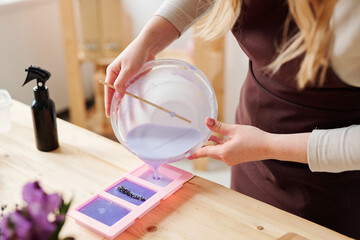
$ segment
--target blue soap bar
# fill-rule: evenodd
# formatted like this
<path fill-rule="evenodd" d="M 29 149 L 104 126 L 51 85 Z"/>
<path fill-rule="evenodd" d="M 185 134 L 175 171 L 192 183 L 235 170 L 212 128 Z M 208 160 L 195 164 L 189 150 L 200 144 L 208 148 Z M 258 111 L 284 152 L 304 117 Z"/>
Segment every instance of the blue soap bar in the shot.
<path fill-rule="evenodd" d="M 109 193 L 124 200 L 134 204 L 138 206 L 145 202 L 139 199 L 136 199 L 122 192 L 117 188 L 121 186 L 122 186 L 128 190 L 134 195 L 143 197 L 146 200 L 153 196 L 156 192 L 144 187 L 137 184 L 126 179 L 117 184 L 108 190 L 106 191 Z"/>
<path fill-rule="evenodd" d="M 100 197 L 98 197 L 80 209 L 78 211 L 100 222 L 109 226 L 111 226 L 117 222 L 125 216 L 131 211 L 127 209 L 120 206 L 119 205 Z"/>

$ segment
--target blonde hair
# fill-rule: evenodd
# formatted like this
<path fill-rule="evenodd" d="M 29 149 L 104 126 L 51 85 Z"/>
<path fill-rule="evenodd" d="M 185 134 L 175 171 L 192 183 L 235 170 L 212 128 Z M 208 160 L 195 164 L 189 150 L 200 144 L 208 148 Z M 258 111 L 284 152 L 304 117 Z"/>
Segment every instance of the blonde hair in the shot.
<path fill-rule="evenodd" d="M 228 32 L 235 23 L 240 13 L 241 0 L 215 0 L 214 5 L 209 13 L 204 17 L 204 21 L 198 26 L 201 31 L 197 34 L 205 40 L 214 40 L 221 37 Z"/>
<path fill-rule="evenodd" d="M 328 49 L 330 43 L 331 35 L 329 24 L 335 6 L 338 0 L 287 0 L 290 14 L 285 23 L 284 30 L 284 38 L 286 38 L 290 17 L 293 18 L 300 31 L 295 36 L 288 40 L 284 39 L 283 44 L 279 50 L 279 54 L 275 60 L 266 67 L 274 73 L 279 70 L 283 64 L 299 56 L 304 55 L 301 65 L 296 77 L 299 88 L 304 88 L 308 83 L 315 84 L 318 73 L 320 78 L 319 85 L 323 84 L 329 60 Z M 241 0 L 216 0 L 213 9 L 207 16 L 207 23 L 202 25 L 202 30 L 199 36 L 206 36 L 205 39 L 215 39 L 225 34 L 234 24 L 240 12 Z"/>

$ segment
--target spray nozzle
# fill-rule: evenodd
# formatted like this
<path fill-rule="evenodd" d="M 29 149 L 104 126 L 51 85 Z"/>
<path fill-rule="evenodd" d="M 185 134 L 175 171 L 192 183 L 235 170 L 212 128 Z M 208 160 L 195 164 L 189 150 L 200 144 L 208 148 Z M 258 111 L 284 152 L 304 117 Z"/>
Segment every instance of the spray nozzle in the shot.
<path fill-rule="evenodd" d="M 27 72 L 28 72 L 28 74 L 24 83 L 23 86 L 29 82 L 35 79 L 37 80 L 37 86 L 40 88 L 45 88 L 45 82 L 49 79 L 51 75 L 48 71 L 37 66 L 32 65 L 27 69 L 24 70 Z"/>

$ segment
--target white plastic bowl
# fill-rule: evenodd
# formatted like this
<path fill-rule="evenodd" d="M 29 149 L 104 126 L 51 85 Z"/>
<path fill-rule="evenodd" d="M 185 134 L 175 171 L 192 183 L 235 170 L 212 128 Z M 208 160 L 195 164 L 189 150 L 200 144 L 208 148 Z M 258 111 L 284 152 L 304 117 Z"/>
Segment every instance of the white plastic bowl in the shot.
<path fill-rule="evenodd" d="M 197 129 L 200 133 L 200 140 L 187 151 L 180 153 L 168 154 L 160 159 L 156 159 L 160 164 L 177 161 L 188 157 L 204 145 L 207 141 L 212 132 L 206 127 L 205 122 L 206 117 L 217 118 L 218 107 L 216 97 L 212 86 L 205 75 L 197 68 L 192 65 L 182 61 L 170 59 L 160 59 L 146 63 L 136 76 L 130 82 L 127 91 L 169 110 L 190 120 L 191 124 L 182 120 L 130 96 L 126 94 L 120 102 L 119 98 L 119 94 L 115 93 L 112 100 L 110 116 L 113 130 L 120 143 L 130 151 L 137 155 L 129 145 L 127 139 L 128 133 L 134 128 L 144 124 L 152 124 L 173 127 Z M 141 159 L 145 161 L 153 159 Z"/>

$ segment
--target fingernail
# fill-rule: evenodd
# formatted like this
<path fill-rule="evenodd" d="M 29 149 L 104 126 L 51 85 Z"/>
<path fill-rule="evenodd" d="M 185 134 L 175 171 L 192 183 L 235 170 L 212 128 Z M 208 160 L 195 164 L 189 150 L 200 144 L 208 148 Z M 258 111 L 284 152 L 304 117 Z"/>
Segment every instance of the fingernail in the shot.
<path fill-rule="evenodd" d="M 214 126 L 215 122 L 215 120 L 211 118 L 208 118 L 207 121 L 207 125 L 210 126 Z"/>
<path fill-rule="evenodd" d="M 116 92 L 115 94 L 115 98 L 118 102 L 119 101 L 122 99 L 122 96 L 120 92 Z"/>

